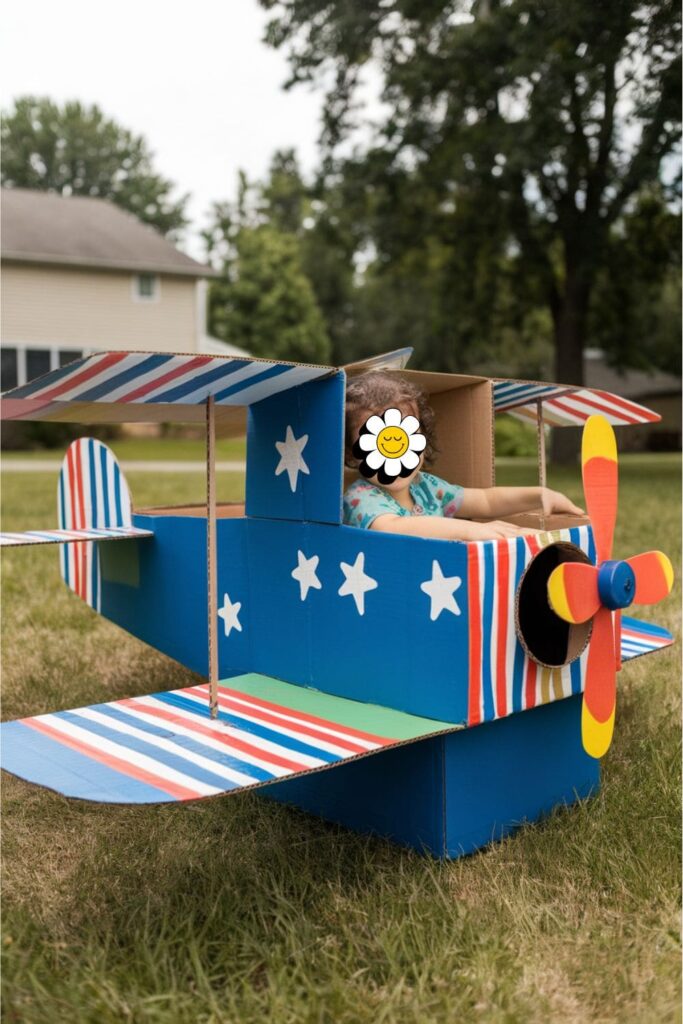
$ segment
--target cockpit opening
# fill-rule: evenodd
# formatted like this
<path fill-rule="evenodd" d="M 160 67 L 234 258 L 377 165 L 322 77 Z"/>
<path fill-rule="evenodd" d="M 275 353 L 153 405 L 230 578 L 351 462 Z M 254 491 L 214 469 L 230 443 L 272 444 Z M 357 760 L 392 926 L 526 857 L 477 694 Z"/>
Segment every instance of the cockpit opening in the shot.
<path fill-rule="evenodd" d="M 590 560 L 581 549 L 568 542 L 550 544 L 537 554 L 527 567 L 521 579 L 516 595 L 515 616 L 517 635 L 529 658 L 541 665 L 548 667 L 561 667 L 574 661 L 584 650 L 590 638 L 592 623 L 570 624 L 558 617 L 550 606 L 547 591 L 548 580 L 555 567 L 565 562 L 581 562 L 590 564 Z"/>

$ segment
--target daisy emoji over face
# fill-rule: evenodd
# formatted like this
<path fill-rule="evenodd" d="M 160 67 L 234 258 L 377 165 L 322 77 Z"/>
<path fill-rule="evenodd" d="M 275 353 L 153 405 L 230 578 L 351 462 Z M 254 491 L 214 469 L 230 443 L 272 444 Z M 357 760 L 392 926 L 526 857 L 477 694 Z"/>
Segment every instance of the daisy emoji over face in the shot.
<path fill-rule="evenodd" d="M 389 408 L 382 415 L 372 414 L 364 424 L 352 449 L 354 456 L 360 460 L 359 471 L 364 477 L 369 478 L 376 476 L 381 484 L 389 484 L 401 477 L 408 477 L 418 468 L 420 461 L 420 453 L 426 448 L 426 438 L 420 431 L 420 423 L 414 415 L 403 416 L 398 408 Z"/>

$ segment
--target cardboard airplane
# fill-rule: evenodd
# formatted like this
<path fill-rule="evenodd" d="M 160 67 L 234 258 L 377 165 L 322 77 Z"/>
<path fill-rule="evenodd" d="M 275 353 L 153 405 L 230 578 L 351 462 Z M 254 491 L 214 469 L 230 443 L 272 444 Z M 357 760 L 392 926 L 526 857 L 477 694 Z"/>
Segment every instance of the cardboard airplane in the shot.
<path fill-rule="evenodd" d="M 1 535 L 2 546 L 59 543 L 63 581 L 91 608 L 208 680 L 203 684 L 3 723 L 2 768 L 72 798 L 128 804 L 194 800 L 252 788 L 355 828 L 451 858 L 466 853 L 553 809 L 597 790 L 600 756 L 609 744 L 614 718 L 614 679 L 622 662 L 669 645 L 673 637 L 663 628 L 620 615 L 632 603 L 651 604 L 667 595 L 673 582 L 670 562 L 658 551 L 617 563 L 610 558 L 617 497 L 616 450 L 611 425 L 655 422 L 657 414 L 605 392 L 550 384 L 404 370 L 408 349 L 343 369 L 243 358 L 114 352 L 84 358 L 6 394 L 2 418 L 79 422 L 207 422 L 207 505 L 133 510 L 127 484 L 113 454 L 96 439 L 79 439 L 67 451 L 58 484 L 59 529 Z M 508 540 L 462 543 L 395 535 L 342 525 L 345 377 L 375 367 L 405 374 L 430 396 L 441 447 L 434 473 L 468 487 L 494 485 L 493 418 L 502 410 L 538 423 L 540 481 L 544 483 L 544 425 L 584 425 L 583 474 L 588 517 L 524 515 L 514 521 L 546 531 Z M 215 504 L 215 425 L 239 430 L 247 413 L 246 504 Z"/>

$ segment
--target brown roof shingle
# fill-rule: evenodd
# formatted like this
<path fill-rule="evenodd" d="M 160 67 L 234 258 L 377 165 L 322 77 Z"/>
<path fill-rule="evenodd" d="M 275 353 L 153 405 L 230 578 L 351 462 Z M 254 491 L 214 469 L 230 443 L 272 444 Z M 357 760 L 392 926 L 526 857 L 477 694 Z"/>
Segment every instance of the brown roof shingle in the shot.
<path fill-rule="evenodd" d="M 53 193 L 15 188 L 2 188 L 0 192 L 2 221 L 1 248 L 3 258 L 16 261 L 151 272 L 198 277 L 215 276 L 215 271 L 181 252 L 157 231 L 106 199 L 77 196 L 66 197 Z"/>

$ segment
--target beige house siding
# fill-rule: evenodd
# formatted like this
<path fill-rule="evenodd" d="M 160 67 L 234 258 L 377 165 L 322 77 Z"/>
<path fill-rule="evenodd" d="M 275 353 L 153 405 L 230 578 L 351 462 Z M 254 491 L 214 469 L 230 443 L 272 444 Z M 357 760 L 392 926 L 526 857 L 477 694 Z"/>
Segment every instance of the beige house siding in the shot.
<path fill-rule="evenodd" d="M 2 306 L 1 325 L 3 345 L 54 347 L 94 350 L 100 349 L 193 352 L 199 349 L 199 325 L 203 320 L 203 310 L 197 309 L 198 287 L 196 279 L 159 275 L 157 296 L 150 300 L 137 299 L 134 273 L 8 263 L 1 266 Z"/>

